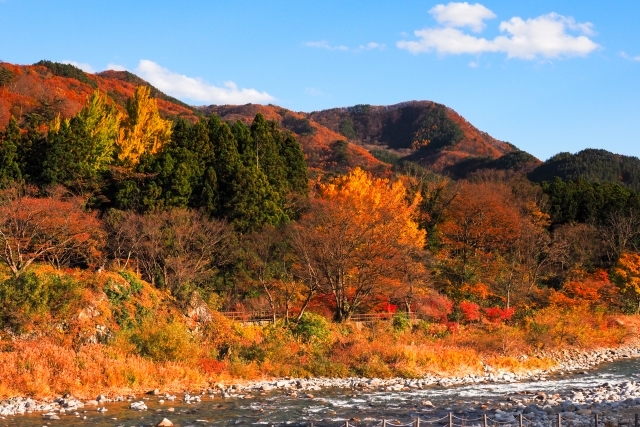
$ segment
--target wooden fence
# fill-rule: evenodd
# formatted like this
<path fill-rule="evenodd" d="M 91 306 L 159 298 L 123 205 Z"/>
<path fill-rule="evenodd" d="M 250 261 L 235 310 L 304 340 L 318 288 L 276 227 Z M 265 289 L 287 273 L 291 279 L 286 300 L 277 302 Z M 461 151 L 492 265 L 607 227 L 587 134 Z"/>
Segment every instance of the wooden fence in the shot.
<path fill-rule="evenodd" d="M 244 323 L 261 323 L 272 322 L 274 317 L 272 312 L 264 311 L 253 311 L 251 312 L 239 311 L 233 312 L 221 312 L 221 314 L 231 320 L 232 320 Z M 380 321 L 390 321 L 393 319 L 394 313 L 386 312 L 380 313 L 366 313 L 362 314 L 358 313 L 352 315 L 349 320 L 353 322 L 357 322 L 364 323 Z M 409 313 L 408 316 L 410 320 L 416 320 L 420 318 L 414 313 Z M 276 319 L 284 319 L 284 313 L 276 313 Z"/>
<path fill-rule="evenodd" d="M 548 427 L 565 427 L 565 422 L 568 421 L 567 425 L 573 425 L 574 418 L 563 418 L 561 414 L 558 414 L 550 420 L 543 423 L 539 420 L 532 420 L 521 414 L 512 420 L 496 419 L 492 418 L 485 414 L 482 417 L 476 418 L 459 417 L 450 412 L 447 416 L 436 419 L 425 419 L 417 416 L 413 421 L 403 424 L 393 421 L 383 420 L 369 424 L 352 421 L 346 421 L 339 427 L 355 427 L 367 425 L 373 427 L 475 427 L 523 427 L 533 425 L 542 424 Z M 640 427 L 639 416 L 638 414 L 626 417 L 605 417 L 595 414 L 590 425 L 594 427 Z M 322 427 L 321 423 L 309 422 L 309 427 Z"/>

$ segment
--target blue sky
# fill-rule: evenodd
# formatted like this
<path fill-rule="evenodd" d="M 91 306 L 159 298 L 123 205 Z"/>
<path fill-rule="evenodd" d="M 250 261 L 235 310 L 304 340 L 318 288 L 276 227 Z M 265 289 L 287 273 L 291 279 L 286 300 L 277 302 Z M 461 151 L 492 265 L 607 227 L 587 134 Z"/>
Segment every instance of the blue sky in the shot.
<path fill-rule="evenodd" d="M 0 0 L 0 60 L 27 65 L 42 59 L 74 62 L 92 71 L 126 68 L 167 92 L 192 104 L 269 102 L 302 112 L 365 103 L 383 106 L 409 100 L 433 100 L 453 108 L 480 129 L 544 159 L 560 151 L 576 152 L 589 146 L 640 157 L 640 3 L 636 0 L 587 2 L 537 0 L 533 2 L 493 1 L 462 3 L 435 1 L 351 1 L 343 0 L 305 1 L 126 1 L 112 0 L 107 2 Z"/>

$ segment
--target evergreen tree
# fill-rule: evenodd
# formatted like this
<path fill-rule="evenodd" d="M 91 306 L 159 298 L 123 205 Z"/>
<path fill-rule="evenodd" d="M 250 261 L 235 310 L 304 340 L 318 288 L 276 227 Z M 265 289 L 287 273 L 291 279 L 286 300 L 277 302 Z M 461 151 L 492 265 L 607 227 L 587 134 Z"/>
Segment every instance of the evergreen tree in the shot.
<path fill-rule="evenodd" d="M 253 122 L 251 128 L 251 135 L 257 149 L 257 158 L 256 165 L 259 170 L 263 172 L 274 191 L 279 194 L 282 201 L 288 190 L 288 185 L 286 179 L 286 174 L 285 165 L 281 156 L 278 142 L 282 140 L 282 136 L 274 123 L 271 124 L 267 122 L 262 114 L 258 113 Z"/>
<path fill-rule="evenodd" d="M 256 147 L 249 128 L 241 121 L 237 120 L 231 127 L 231 131 L 236 141 L 238 151 L 240 155 L 243 164 L 248 167 L 256 167 L 259 162 L 256 153 Z"/>
<path fill-rule="evenodd" d="M 51 183 L 60 183 L 70 187 L 79 188 L 94 185 L 99 175 L 113 161 L 114 144 L 119 124 L 119 114 L 114 106 L 108 103 L 106 96 L 96 91 L 79 113 L 69 120 L 62 121 L 58 118 L 51 124 L 48 140 L 48 146 L 43 174 L 45 180 Z"/>
<path fill-rule="evenodd" d="M 215 170 L 219 192 L 219 207 L 218 214 L 229 219 L 237 229 L 244 232 L 257 229 L 266 224 L 277 224 L 288 219 L 280 206 L 280 196 L 271 188 L 265 174 L 253 167 L 247 167 L 242 163 L 236 140 L 228 125 L 220 122 L 218 118 L 214 116 L 209 121 L 210 136 L 215 148 Z"/>
<path fill-rule="evenodd" d="M 20 144 L 21 134 L 18 124 L 14 117 L 12 116 L 2 138 L 0 149 L 0 188 L 7 188 L 22 181 L 22 174 L 18 163 L 17 148 Z"/>
<path fill-rule="evenodd" d="M 289 185 L 290 191 L 304 196 L 308 196 L 309 190 L 308 172 L 305 158 L 300 145 L 290 133 L 284 139 L 280 148 L 280 154 L 286 166 L 286 178 Z"/>
<path fill-rule="evenodd" d="M 26 127 L 26 132 L 22 135 L 20 143 L 17 146 L 17 160 L 19 164 L 22 175 L 25 181 L 35 183 L 41 181 L 44 162 L 46 158 L 47 144 L 46 136 L 40 133 L 37 129 L 36 123 L 32 121 L 28 121 Z"/>

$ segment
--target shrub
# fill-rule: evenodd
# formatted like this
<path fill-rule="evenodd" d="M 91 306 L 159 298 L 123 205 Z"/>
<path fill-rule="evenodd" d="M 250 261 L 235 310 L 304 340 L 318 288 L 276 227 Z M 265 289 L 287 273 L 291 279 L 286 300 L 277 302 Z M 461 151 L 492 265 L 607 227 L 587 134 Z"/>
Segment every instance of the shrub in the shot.
<path fill-rule="evenodd" d="M 14 278 L 11 278 L 0 283 L 0 321 L 3 327 L 17 333 L 22 333 L 38 322 L 46 322 L 52 320 L 65 320 L 71 311 L 71 307 L 81 299 L 82 289 L 76 281 L 68 277 L 52 276 L 46 280 L 40 279 L 33 271 Z"/>
<path fill-rule="evenodd" d="M 393 315 L 392 324 L 394 331 L 399 332 L 404 332 L 411 328 L 411 321 L 407 313 L 403 312 L 398 312 Z"/>
<path fill-rule="evenodd" d="M 464 320 L 471 322 L 472 321 L 476 321 L 480 319 L 480 309 L 479 305 L 468 301 L 464 301 L 459 304 L 459 307 L 463 315 Z"/>
<path fill-rule="evenodd" d="M 452 313 L 453 304 L 449 298 L 434 291 L 423 301 L 418 306 L 416 311 L 420 314 L 424 315 L 428 320 L 439 322 L 443 322 L 447 320 L 448 315 Z"/>
<path fill-rule="evenodd" d="M 497 307 L 490 308 L 485 308 L 485 315 L 487 319 L 492 322 L 509 321 L 512 317 L 515 312 L 515 308 L 511 307 L 512 308 L 504 308 L 504 309 Z"/>
<path fill-rule="evenodd" d="M 155 318 L 147 318 L 141 323 L 140 327 L 131 332 L 129 336 L 130 341 L 135 347 L 138 354 L 156 361 L 160 361 L 191 362 L 198 357 L 200 350 L 198 344 L 187 329 L 185 325 L 175 321 L 161 321 Z"/>
<path fill-rule="evenodd" d="M 292 329 L 293 335 L 305 342 L 326 342 L 330 336 L 330 326 L 328 321 L 322 316 L 306 312 L 297 323 L 295 323 Z"/>
<path fill-rule="evenodd" d="M 130 287 L 130 292 L 133 294 L 138 294 L 143 290 L 143 285 L 141 281 L 133 274 L 127 271 L 120 271 L 119 273 L 121 277 L 122 277 L 129 283 Z"/>

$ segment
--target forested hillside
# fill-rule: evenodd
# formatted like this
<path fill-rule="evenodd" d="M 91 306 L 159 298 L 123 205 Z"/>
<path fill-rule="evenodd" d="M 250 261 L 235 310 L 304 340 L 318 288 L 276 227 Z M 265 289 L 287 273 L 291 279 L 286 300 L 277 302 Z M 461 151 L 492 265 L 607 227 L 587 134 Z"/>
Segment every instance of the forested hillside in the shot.
<path fill-rule="evenodd" d="M 128 74 L 87 75 L 68 65 L 45 63 L 28 67 L 0 64 L 0 99 L 6 125 L 0 133 L 0 331 L 2 390 L 9 394 L 86 393 L 92 385 L 116 391 L 158 386 L 180 388 L 189 383 L 266 376 L 420 376 L 430 372 L 479 372 L 485 366 L 514 370 L 547 367 L 549 360 L 518 357 L 541 350 L 618 345 L 629 337 L 624 319 L 640 310 L 640 195 L 629 180 L 613 180 L 614 168 L 607 153 L 601 153 L 602 173 L 580 165 L 587 175 L 551 176 L 542 183 L 531 182 L 525 174 L 538 161 L 527 154 L 477 131 L 445 107 L 432 103 L 411 103 L 390 108 L 360 106 L 328 113 L 296 113 L 273 106 L 215 106 L 195 108 L 179 104 Z M 270 325 L 238 325 L 255 315 Z M 455 163 L 430 163 L 426 159 L 462 159 Z M 631 171 L 633 162 L 624 158 L 619 170 Z M 366 327 L 351 320 L 377 318 Z"/>
<path fill-rule="evenodd" d="M 618 183 L 640 192 L 640 158 L 616 154 L 604 150 L 586 149 L 575 154 L 567 153 L 560 153 L 552 157 L 529 173 L 529 178 L 535 182 L 551 181 L 556 177 L 566 180 L 582 180 L 601 183 Z"/>

